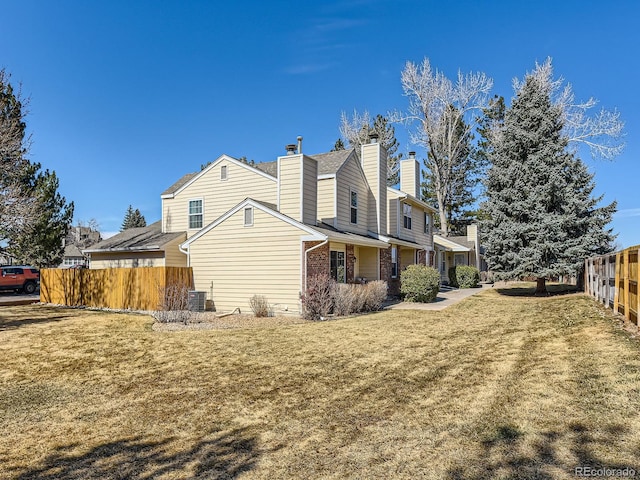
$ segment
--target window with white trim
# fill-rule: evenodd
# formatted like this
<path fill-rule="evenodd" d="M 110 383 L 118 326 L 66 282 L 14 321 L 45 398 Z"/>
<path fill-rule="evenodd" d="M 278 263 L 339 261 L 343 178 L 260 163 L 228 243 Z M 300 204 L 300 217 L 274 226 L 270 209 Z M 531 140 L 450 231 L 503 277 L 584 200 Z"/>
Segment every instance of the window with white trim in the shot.
<path fill-rule="evenodd" d="M 397 278 L 398 273 L 397 254 L 397 247 L 392 245 L 391 250 L 391 277 L 393 278 Z"/>
<path fill-rule="evenodd" d="M 253 224 L 253 209 L 252 207 L 248 207 L 244 209 L 244 226 L 252 226 Z"/>
<path fill-rule="evenodd" d="M 346 252 L 338 251 L 330 251 L 330 272 L 331 276 L 336 282 L 341 283 L 346 283 L 345 253 Z"/>
<path fill-rule="evenodd" d="M 403 225 L 405 229 L 411 230 L 412 220 L 412 207 L 411 205 L 407 203 L 403 203 Z"/>
<path fill-rule="evenodd" d="M 350 189 L 350 223 L 353 224 L 357 224 L 358 220 L 358 216 L 357 212 L 358 206 L 358 199 L 357 192 L 353 190 Z"/>
<path fill-rule="evenodd" d="M 424 233 L 426 234 L 430 234 L 431 218 L 430 214 L 428 212 L 424 212 Z"/>
<path fill-rule="evenodd" d="M 227 180 L 228 176 L 227 175 L 227 167 L 228 166 L 225 165 L 221 166 L 220 175 L 220 179 L 223 180 Z"/>
<path fill-rule="evenodd" d="M 197 200 L 189 200 L 189 229 L 198 229 L 202 228 L 203 224 L 203 202 L 201 198 Z"/>

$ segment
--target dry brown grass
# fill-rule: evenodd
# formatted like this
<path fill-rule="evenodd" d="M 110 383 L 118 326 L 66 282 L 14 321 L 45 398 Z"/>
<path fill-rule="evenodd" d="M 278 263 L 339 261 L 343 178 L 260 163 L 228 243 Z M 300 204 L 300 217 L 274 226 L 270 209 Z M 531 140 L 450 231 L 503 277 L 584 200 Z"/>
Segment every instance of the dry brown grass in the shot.
<path fill-rule="evenodd" d="M 29 306 L 0 308 L 0 475 L 6 478 L 346 478 L 573 478 L 574 466 L 633 467 L 640 473 L 640 358 L 638 345 L 589 299 L 580 295 L 534 298 L 505 296 L 491 289 L 444 311 L 390 311 L 343 320 L 256 329 L 170 332 L 152 332 L 150 317 Z"/>

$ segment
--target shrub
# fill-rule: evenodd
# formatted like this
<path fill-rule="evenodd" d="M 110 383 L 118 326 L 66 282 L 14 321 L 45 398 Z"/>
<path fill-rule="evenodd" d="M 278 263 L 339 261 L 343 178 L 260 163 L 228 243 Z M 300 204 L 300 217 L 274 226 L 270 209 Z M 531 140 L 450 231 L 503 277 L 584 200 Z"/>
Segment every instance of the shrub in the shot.
<path fill-rule="evenodd" d="M 174 322 L 187 323 L 191 316 L 188 306 L 189 288 L 186 284 L 180 283 L 177 283 L 164 286 L 158 288 L 160 302 L 158 306 L 158 310 L 154 312 L 153 316 L 158 322 L 167 323 Z"/>
<path fill-rule="evenodd" d="M 368 283 L 364 286 L 354 285 L 355 289 L 363 289 L 366 295 L 366 299 L 364 307 L 367 311 L 377 311 L 381 309 L 383 304 L 387 297 L 387 282 L 379 280 Z"/>
<path fill-rule="evenodd" d="M 269 317 L 273 316 L 273 310 L 269 304 L 267 298 L 261 295 L 255 295 L 249 299 L 249 304 L 251 309 L 256 317 Z"/>
<path fill-rule="evenodd" d="M 307 282 L 306 292 L 301 295 L 302 311 L 303 318 L 311 320 L 324 320 L 333 308 L 335 284 L 334 280 L 327 275 L 316 275 L 310 277 Z"/>
<path fill-rule="evenodd" d="M 448 269 L 448 271 L 449 285 L 453 287 L 459 287 L 457 279 L 457 276 L 456 271 L 457 267 L 453 266 Z"/>
<path fill-rule="evenodd" d="M 409 265 L 401 274 L 401 292 L 407 302 L 418 302 L 425 303 L 434 301 L 437 296 L 440 286 L 440 274 L 435 268 L 422 265 Z"/>
<path fill-rule="evenodd" d="M 480 277 L 478 269 L 472 266 L 458 265 L 455 270 L 456 282 L 460 288 L 473 288 L 477 287 L 480 279 Z"/>
<path fill-rule="evenodd" d="M 333 311 L 335 315 L 342 316 L 350 314 L 353 310 L 358 299 L 356 298 L 357 294 L 352 285 L 344 284 L 336 284 L 334 287 L 333 297 L 334 295 L 334 307 Z"/>

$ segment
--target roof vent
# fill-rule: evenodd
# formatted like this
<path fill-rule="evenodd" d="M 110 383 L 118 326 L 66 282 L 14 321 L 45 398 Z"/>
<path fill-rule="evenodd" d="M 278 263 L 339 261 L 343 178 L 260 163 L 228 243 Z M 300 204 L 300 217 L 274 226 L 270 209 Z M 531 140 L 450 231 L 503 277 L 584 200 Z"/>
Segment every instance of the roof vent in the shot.
<path fill-rule="evenodd" d="M 296 150 L 296 145 L 294 144 L 288 144 L 287 146 L 286 144 L 286 149 L 287 155 L 294 155 Z"/>
<path fill-rule="evenodd" d="M 369 135 L 369 139 L 371 144 L 375 144 L 379 142 L 378 141 L 379 135 L 378 134 L 374 132 Z"/>
<path fill-rule="evenodd" d="M 410 151 L 408 155 L 409 155 L 409 159 L 415 160 L 416 152 L 414 151 Z"/>
<path fill-rule="evenodd" d="M 297 138 L 297 142 L 298 154 L 302 154 L 302 142 L 303 138 L 302 136 L 298 136 Z"/>

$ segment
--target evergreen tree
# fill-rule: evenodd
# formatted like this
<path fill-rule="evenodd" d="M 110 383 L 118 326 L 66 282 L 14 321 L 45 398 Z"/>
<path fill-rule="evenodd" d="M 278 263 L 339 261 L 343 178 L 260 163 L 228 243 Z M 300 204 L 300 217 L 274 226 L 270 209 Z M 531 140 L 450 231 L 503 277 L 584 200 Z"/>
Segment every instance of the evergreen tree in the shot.
<path fill-rule="evenodd" d="M 545 279 L 559 275 L 580 273 L 585 257 L 608 251 L 611 247 L 614 237 L 611 230 L 606 228 L 616 208 L 615 202 L 605 207 L 597 207 L 602 198 L 593 198 L 594 181 L 583 162 L 568 149 L 569 139 L 563 134 L 564 120 L 562 106 L 553 103 L 550 94 L 553 82 L 549 75 L 540 75 L 540 69 L 526 76 L 504 117 L 504 125 L 489 136 L 490 145 L 486 152 L 491 165 L 486 180 L 486 201 L 483 206 L 489 218 L 483 224 L 486 261 L 498 279 L 515 279 L 530 276 L 538 278 L 537 293 L 545 293 Z"/>
<path fill-rule="evenodd" d="M 129 205 L 122 223 L 120 231 L 123 231 L 131 228 L 146 227 L 146 221 L 144 217 L 138 209 L 133 209 L 131 205 Z"/>
<path fill-rule="evenodd" d="M 335 143 L 333 148 L 331 150 L 332 152 L 345 150 L 345 145 L 341 138 L 338 138 Z"/>
<path fill-rule="evenodd" d="M 387 185 L 392 186 L 399 182 L 399 162 L 403 155 L 397 153 L 399 145 L 395 136 L 395 129 L 389 122 L 387 118 L 379 114 L 372 121 L 367 110 L 361 115 L 355 110 L 354 115 L 350 120 L 343 111 L 341 118 L 340 130 L 342 137 L 347 143 L 349 148 L 354 148 L 357 155 L 359 155 L 361 145 L 368 143 L 371 133 L 377 133 L 380 144 L 384 147 L 387 153 Z M 332 151 L 345 150 L 345 145 L 341 138 L 337 140 Z"/>
<path fill-rule="evenodd" d="M 20 235 L 10 240 L 8 250 L 13 257 L 17 259 L 20 263 L 31 264 L 41 268 L 46 267 L 55 267 L 61 263 L 64 255 L 64 245 L 62 241 L 67 235 L 73 217 L 74 205 L 66 203 L 66 199 L 58 193 L 59 181 L 55 173 L 45 170 L 36 177 L 32 195 L 37 199 L 38 211 L 34 218 L 34 229 L 27 235 Z"/>
<path fill-rule="evenodd" d="M 58 193 L 59 182 L 54 172 L 40 172 L 41 167 L 40 163 L 31 163 L 27 157 L 31 139 L 25 135 L 26 127 L 25 118 L 26 108 L 19 92 L 15 92 L 9 81 L 10 77 L 4 70 L 0 70 L 0 242 L 4 243 L 10 254 L 25 263 L 32 263 L 38 266 L 51 266 L 57 264 L 62 256 L 63 240 L 66 236 L 73 212 L 73 203 L 67 204 L 65 198 Z"/>

